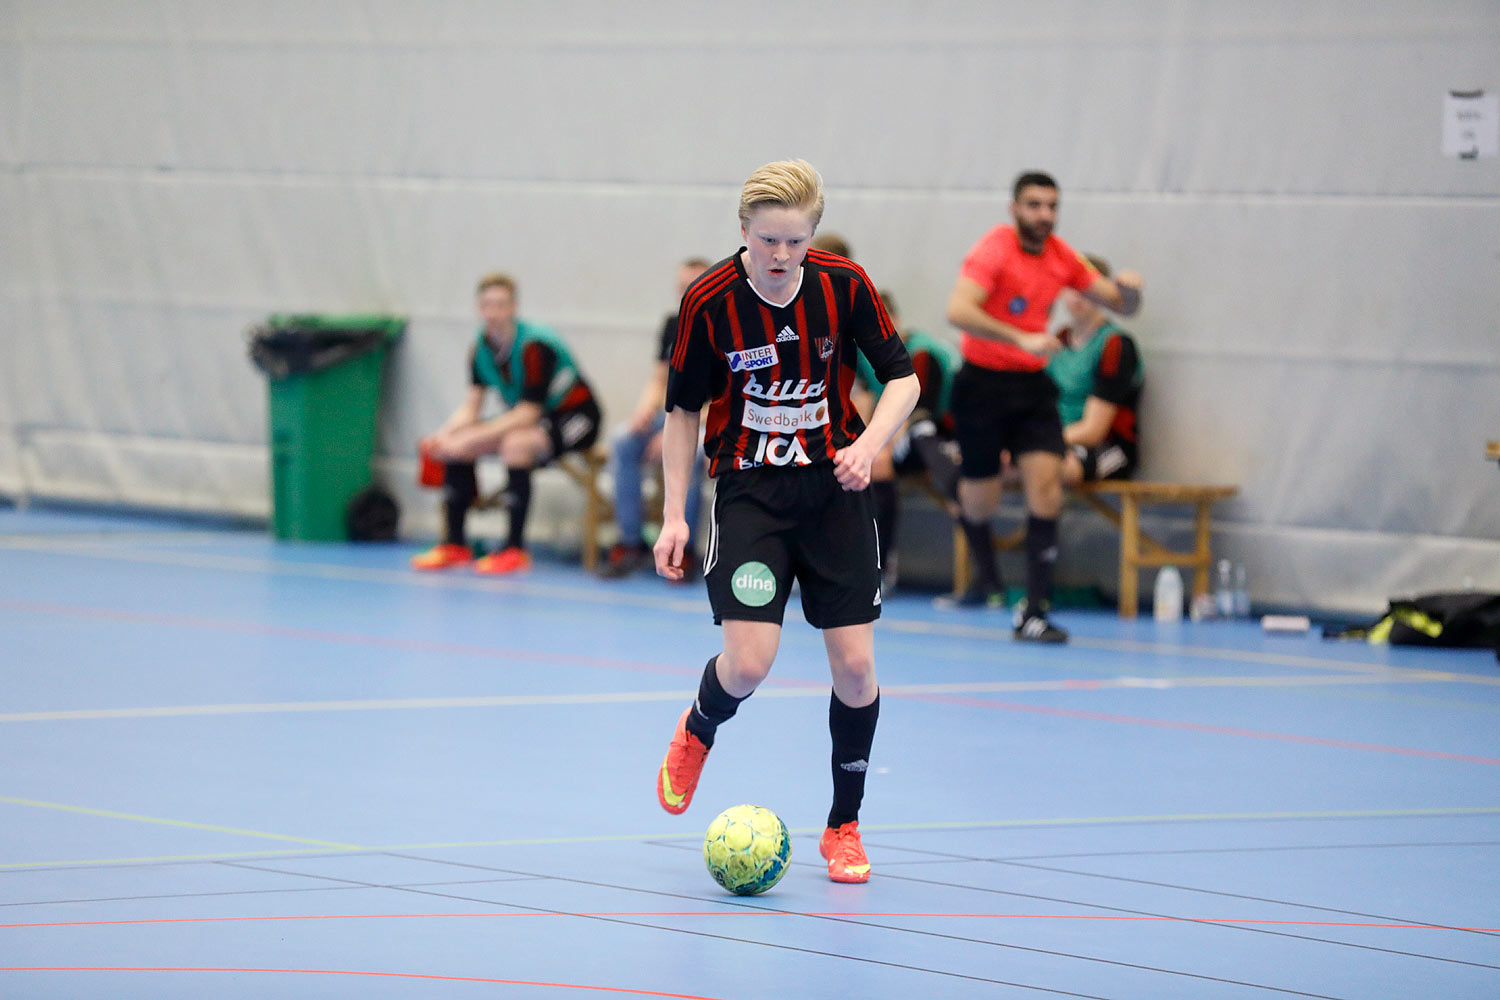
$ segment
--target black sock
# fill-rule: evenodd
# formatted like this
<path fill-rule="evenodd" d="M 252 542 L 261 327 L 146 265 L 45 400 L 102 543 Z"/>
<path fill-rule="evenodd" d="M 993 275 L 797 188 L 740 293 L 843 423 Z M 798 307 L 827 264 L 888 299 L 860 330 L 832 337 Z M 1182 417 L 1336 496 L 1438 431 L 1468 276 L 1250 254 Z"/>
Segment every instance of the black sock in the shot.
<path fill-rule="evenodd" d="M 700 684 L 698 696 L 687 718 L 685 728 L 699 738 L 706 747 L 712 747 L 717 727 L 735 714 L 739 706 L 748 696 L 737 698 L 728 694 L 723 688 L 717 676 L 716 668 L 718 658 L 717 654 L 707 662 Z"/>
<path fill-rule="evenodd" d="M 976 573 L 975 583 L 981 590 L 993 592 L 1001 588 L 1000 578 L 995 556 L 992 534 L 988 520 L 974 523 L 960 516 L 959 522 L 969 546 L 972 560 Z"/>
<path fill-rule="evenodd" d="M 842 703 L 836 695 L 831 695 L 829 709 L 829 727 L 832 743 L 833 804 L 826 823 L 832 829 L 857 820 L 863 796 L 871 749 L 879 714 L 879 693 L 874 701 L 863 708 L 851 708 Z"/>
<path fill-rule="evenodd" d="M 477 483 L 474 463 L 452 463 L 445 465 L 443 502 L 444 514 L 444 544 L 467 545 L 465 527 L 466 515 L 477 494 Z"/>
<path fill-rule="evenodd" d="M 890 564 L 888 554 L 896 550 L 896 535 L 899 510 L 897 484 L 893 481 L 879 481 L 871 483 L 869 487 L 874 505 L 874 513 L 879 543 L 879 561 L 882 568 L 889 568 Z"/>
<path fill-rule="evenodd" d="M 912 428 L 912 445 L 925 466 L 933 488 L 950 500 L 956 500 L 959 469 L 945 451 L 930 421 Z M 924 432 L 918 433 L 920 427 Z"/>
<path fill-rule="evenodd" d="M 531 468 L 509 468 L 507 474 L 506 499 L 509 518 L 507 548 L 524 548 L 524 535 L 531 497 Z"/>
<path fill-rule="evenodd" d="M 1027 604 L 1029 613 L 1043 614 L 1051 600 L 1053 571 L 1058 557 L 1057 536 L 1057 519 L 1029 515 L 1027 523 L 1026 547 L 1027 561 Z"/>

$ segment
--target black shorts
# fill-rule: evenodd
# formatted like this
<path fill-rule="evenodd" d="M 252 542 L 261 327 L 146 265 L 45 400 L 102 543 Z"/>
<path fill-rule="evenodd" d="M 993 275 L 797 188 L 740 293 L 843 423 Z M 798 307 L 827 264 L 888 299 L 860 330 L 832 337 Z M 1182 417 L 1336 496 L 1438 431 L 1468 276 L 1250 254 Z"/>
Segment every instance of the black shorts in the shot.
<path fill-rule="evenodd" d="M 1029 452 L 1047 452 L 1062 456 L 1065 450 L 1056 383 L 1043 371 L 1031 372 L 997 371 L 966 363 L 955 377 L 952 405 L 962 460 L 962 475 L 968 479 L 985 479 L 999 475 L 1001 450 L 1008 450 L 1014 458 Z"/>
<path fill-rule="evenodd" d="M 828 462 L 803 467 L 765 468 L 728 472 L 715 480 L 710 536 L 704 563 L 706 580 L 716 625 L 726 620 L 781 622 L 794 578 L 800 584 L 803 614 L 814 627 L 824 629 L 873 622 L 881 614 L 881 576 L 876 529 L 868 491 L 849 492 L 839 485 Z"/>
<path fill-rule="evenodd" d="M 1132 478 L 1138 463 L 1135 451 L 1118 442 L 1107 441 L 1097 449 L 1075 444 L 1072 450 L 1081 462 L 1084 482 L 1127 479 Z"/>
<path fill-rule="evenodd" d="M 600 432 L 601 412 L 596 401 L 590 398 L 574 408 L 544 415 L 540 423 L 548 436 L 551 447 L 549 461 L 569 452 L 586 450 L 595 444 Z"/>

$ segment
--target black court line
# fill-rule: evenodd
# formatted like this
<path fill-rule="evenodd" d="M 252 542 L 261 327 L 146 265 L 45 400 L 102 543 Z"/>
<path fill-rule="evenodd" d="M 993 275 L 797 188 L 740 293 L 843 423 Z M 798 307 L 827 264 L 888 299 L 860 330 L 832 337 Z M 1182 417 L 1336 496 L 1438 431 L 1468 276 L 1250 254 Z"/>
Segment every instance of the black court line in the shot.
<path fill-rule="evenodd" d="M 1265 898 L 1219 890 L 1206 889 L 1122 876 L 1107 875 L 1025 863 L 997 861 L 996 863 L 1022 868 L 1170 889 L 1206 895 L 1212 895 L 1301 908 L 1350 916 L 1357 916 L 1372 920 L 1401 923 L 1486 937 L 1497 937 L 1496 933 L 1417 919 L 1412 919 L 1349 911 L 1312 904 Z M 1481 965 L 1488 968 L 1500 969 L 1498 965 Z M 1440 961 L 1462 961 L 1450 959 L 1443 959 L 1431 956 Z"/>
<path fill-rule="evenodd" d="M 881 923 L 849 917 L 820 914 L 806 914 L 774 907 L 725 900 L 723 904 L 785 915 L 886 930 L 905 935 L 935 938 L 963 943 L 994 947 L 1060 958 L 1239 986 L 1323 1000 L 1348 1000 L 1342 998 L 1190 972 L 1071 953 L 1030 947 L 991 940 Z M 680 933 L 695 934 L 775 948 L 784 948 L 856 961 L 912 969 L 917 967 L 853 956 L 841 955 L 761 942 L 751 942 L 678 928 L 641 923 L 637 925 Z M 699 903 L 720 901 L 705 900 L 701 897 L 595 881 L 556 876 L 542 876 L 558 881 L 669 898 L 690 900 Z M 923 970 L 942 975 L 954 975 L 962 978 L 1013 985 L 1025 985 L 962 975 L 941 970 Z M 437 861 L 461 867 L 469 867 L 485 870 L 511 871 L 470 863 Z M 632 924 L 636 922 L 617 918 L 596 918 Z M 1041 987 L 1024 986 L 1029 989 L 1039 989 L 1049 992 L 1059 992 Z M 539 912 L 569 912 L 539 909 Z M 438 861 L 428 857 L 419 860 Z M 408 855 L 393 855 L 400 857 L 412 857 Z"/>
<path fill-rule="evenodd" d="M 361 885 L 312 887 L 170 893 L 119 896 L 17 901 L 0 903 L 0 908 L 11 907 L 61 905 L 87 903 L 124 902 L 221 897 L 349 891 L 366 887 Z M 525 877 L 477 879 L 447 882 L 415 883 L 402 883 L 388 886 L 392 888 L 413 888 L 528 881 Z"/>
<path fill-rule="evenodd" d="M 1496 936 L 1492 932 L 1404 917 L 1355 911 L 1290 900 L 1278 899 L 1146 880 L 1030 864 L 998 857 L 979 857 L 912 848 L 903 848 L 908 851 L 924 853 L 959 863 L 979 863 L 1008 865 L 1083 877 L 1135 883 L 1195 893 L 1278 905 L 1344 916 L 1384 922 L 1407 924 L 1425 928 L 1451 931 L 1488 936 Z M 1001 892 L 1005 891 L 971 887 L 985 892 Z M 882 849 L 894 849 L 881 844 Z"/>
<path fill-rule="evenodd" d="M 269 851 L 262 853 L 250 852 L 230 857 L 215 855 L 176 858 L 115 861 L 100 863 L 81 862 L 46 864 L 14 868 L 0 868 L 0 876 L 22 876 L 39 872 L 78 871 L 107 871 L 131 869 L 197 866 L 231 861 L 284 860 L 366 857 L 383 853 L 377 850 L 359 850 L 328 852 Z"/>
<path fill-rule="evenodd" d="M 1401 849 L 1410 848 L 1485 847 L 1500 847 L 1500 841 L 1455 841 L 1451 842 L 1404 842 L 1371 844 L 1363 843 L 1212 848 L 1103 852 L 1084 852 L 1057 854 L 998 857 L 987 859 L 998 862 L 1015 862 L 1099 858 L 1122 858 L 1189 855 L 1212 855 L 1295 852 Z"/>
<path fill-rule="evenodd" d="M 1133 916 L 1149 917 L 1180 923 L 1295 940 L 1458 965 L 1500 970 L 1500 966 L 1471 961 L 1314 936 L 1285 931 L 1225 922 L 1217 920 L 1184 916 L 1083 901 L 974 886 L 964 883 L 957 883 L 898 875 L 885 875 L 880 877 L 901 881 L 974 891 L 983 893 L 1115 912 Z M 1421 927 L 1461 931 L 1465 929 L 1407 921 Z"/>
<path fill-rule="evenodd" d="M 483 898 L 375 883 L 233 863 L 237 867 L 351 884 L 368 888 L 392 889 L 413 894 L 500 907 L 526 912 L 584 919 L 752 946 L 856 962 L 957 979 L 1012 987 L 1085 1000 L 1112 1000 L 1112 998 L 956 972 L 827 951 L 746 939 L 677 927 L 660 925 L 645 920 L 589 914 Z M 523 873 L 483 866 L 394 853 L 389 856 L 468 868 L 501 872 L 525 877 L 498 881 L 548 880 L 693 901 L 697 903 L 714 902 L 738 908 L 790 915 L 799 915 L 788 911 L 731 901 L 706 901 L 699 897 L 533 873 Z M 1342 1000 L 1342 998 L 1319 998 L 1319 1000 Z"/>

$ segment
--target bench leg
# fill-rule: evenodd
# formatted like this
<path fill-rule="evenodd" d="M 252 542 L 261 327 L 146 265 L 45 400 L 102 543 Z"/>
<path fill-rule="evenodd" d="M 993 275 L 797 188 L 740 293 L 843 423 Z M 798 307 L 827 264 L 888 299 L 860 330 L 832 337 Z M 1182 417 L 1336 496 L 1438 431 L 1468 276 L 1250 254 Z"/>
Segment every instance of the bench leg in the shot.
<path fill-rule="evenodd" d="M 1140 545 L 1139 531 L 1140 527 L 1138 500 L 1132 496 L 1123 496 L 1121 508 L 1121 541 L 1118 615 L 1123 618 L 1136 618 L 1138 610 L 1138 580 Z"/>
<path fill-rule="evenodd" d="M 1210 593 L 1210 572 L 1212 568 L 1212 556 L 1210 547 L 1211 533 L 1210 501 L 1199 501 L 1196 506 L 1195 519 L 1195 538 L 1194 555 L 1195 559 L 1192 588 L 1194 600 Z"/>
<path fill-rule="evenodd" d="M 597 568 L 599 554 L 598 534 L 601 509 L 601 503 L 594 469 L 589 467 L 586 483 L 586 500 L 581 545 L 581 560 L 584 570 L 591 573 Z"/>
<path fill-rule="evenodd" d="M 953 591 L 955 595 L 964 593 L 970 583 L 972 571 L 969 548 L 966 537 L 960 525 L 955 522 L 953 529 Z"/>

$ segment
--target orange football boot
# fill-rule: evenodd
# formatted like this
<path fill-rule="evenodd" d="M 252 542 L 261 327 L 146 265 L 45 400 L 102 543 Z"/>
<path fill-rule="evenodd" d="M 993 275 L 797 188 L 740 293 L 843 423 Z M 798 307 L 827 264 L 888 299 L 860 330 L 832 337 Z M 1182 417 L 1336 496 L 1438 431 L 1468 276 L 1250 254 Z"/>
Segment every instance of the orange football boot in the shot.
<path fill-rule="evenodd" d="M 658 801 L 665 810 L 673 814 L 681 814 L 688 808 L 697 785 L 709 750 L 698 737 L 686 729 L 685 725 L 691 706 L 680 717 L 661 766 L 657 782 Z"/>
<path fill-rule="evenodd" d="M 828 862 L 828 873 L 831 880 L 844 883 L 865 883 L 869 880 L 870 865 L 862 844 L 857 821 L 852 821 L 836 828 L 825 828 L 820 841 L 820 853 Z"/>
<path fill-rule="evenodd" d="M 476 573 L 491 575 L 504 575 L 522 572 L 531 569 L 532 559 L 527 550 L 517 547 L 510 547 L 488 555 L 475 561 L 473 567 Z"/>
<path fill-rule="evenodd" d="M 470 564 L 473 555 L 467 546 L 443 543 L 412 557 L 410 561 L 411 568 L 419 570 L 438 570 Z"/>

